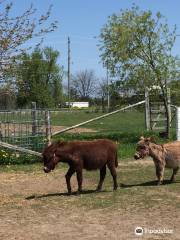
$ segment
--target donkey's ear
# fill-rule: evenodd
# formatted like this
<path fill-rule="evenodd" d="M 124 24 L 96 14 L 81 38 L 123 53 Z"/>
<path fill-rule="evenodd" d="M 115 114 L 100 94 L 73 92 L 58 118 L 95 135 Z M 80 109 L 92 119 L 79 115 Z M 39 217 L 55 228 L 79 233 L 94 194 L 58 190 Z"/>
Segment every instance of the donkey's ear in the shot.
<path fill-rule="evenodd" d="M 150 142 L 155 143 L 156 143 L 156 141 L 155 137 L 151 136 L 153 137 L 150 137 Z"/>
<path fill-rule="evenodd" d="M 52 142 L 50 141 L 48 141 L 47 145 L 48 147 L 52 145 Z"/>
<path fill-rule="evenodd" d="M 151 143 L 151 138 L 149 136 L 148 138 L 144 138 L 145 144 L 148 145 L 149 145 L 150 141 Z"/>

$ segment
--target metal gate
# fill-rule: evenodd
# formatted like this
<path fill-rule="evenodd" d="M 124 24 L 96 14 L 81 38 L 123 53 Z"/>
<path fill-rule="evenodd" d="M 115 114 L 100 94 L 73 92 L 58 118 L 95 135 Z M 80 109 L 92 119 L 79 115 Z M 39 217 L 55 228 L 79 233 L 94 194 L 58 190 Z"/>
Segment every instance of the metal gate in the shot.
<path fill-rule="evenodd" d="M 151 102 L 150 105 L 150 126 L 151 130 L 166 131 L 166 124 L 167 120 L 165 108 L 162 102 Z"/>
<path fill-rule="evenodd" d="M 0 111 L 0 139 L 3 143 L 4 142 L 22 147 L 34 150 L 41 150 L 46 142 L 46 140 L 50 137 L 51 133 L 50 115 L 49 111 L 32 108 L 34 109 L 16 110 L 10 110 Z"/>

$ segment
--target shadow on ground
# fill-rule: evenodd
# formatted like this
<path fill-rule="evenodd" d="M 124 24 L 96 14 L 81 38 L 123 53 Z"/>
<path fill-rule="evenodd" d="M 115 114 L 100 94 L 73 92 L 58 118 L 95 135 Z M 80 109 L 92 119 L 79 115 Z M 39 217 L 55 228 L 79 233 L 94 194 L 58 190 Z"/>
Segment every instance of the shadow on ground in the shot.
<path fill-rule="evenodd" d="M 102 193 L 107 192 L 109 191 L 104 190 L 100 191 L 94 190 L 83 190 L 81 193 L 77 192 L 73 192 L 70 194 L 66 193 L 68 192 L 60 193 L 53 193 L 38 195 L 32 195 L 25 198 L 26 200 L 37 199 L 52 197 L 57 196 L 78 196 L 82 194 L 82 195 L 87 194 L 97 193 L 104 192 Z"/>
<path fill-rule="evenodd" d="M 123 188 L 128 188 L 140 186 L 157 186 L 157 181 L 149 181 L 147 182 L 135 184 L 130 185 L 132 184 L 125 184 L 121 183 L 120 187 Z M 162 184 L 163 185 L 164 185 L 175 184 L 173 183 L 169 180 L 164 180 Z M 180 183 L 180 181 L 176 181 L 175 183 Z"/>

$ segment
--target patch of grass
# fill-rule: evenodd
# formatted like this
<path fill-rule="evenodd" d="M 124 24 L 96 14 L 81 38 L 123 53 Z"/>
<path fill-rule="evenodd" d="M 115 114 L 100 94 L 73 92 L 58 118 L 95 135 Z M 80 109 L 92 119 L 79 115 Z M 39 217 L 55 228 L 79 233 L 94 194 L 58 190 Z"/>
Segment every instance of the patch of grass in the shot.
<path fill-rule="evenodd" d="M 139 111 L 128 111 L 124 112 L 121 112 L 114 115 L 112 115 L 108 117 L 100 119 L 91 123 L 85 125 L 85 127 L 93 129 L 99 132 L 119 132 L 123 131 L 128 132 L 133 132 L 138 130 L 140 131 L 144 131 L 145 127 L 144 117 L 144 113 Z M 81 111 L 77 111 L 72 112 L 66 112 L 52 113 L 52 125 L 71 126 L 88 120 L 102 115 L 102 113 L 98 113 Z"/>
<path fill-rule="evenodd" d="M 1 165 L 0 169 L 0 173 L 3 172 L 3 173 L 6 172 L 6 173 L 9 172 L 17 172 L 15 173 L 22 172 L 26 173 L 31 172 L 36 172 L 41 171 L 43 166 L 42 163 L 36 163 L 32 164 L 13 164 L 5 165 Z"/>

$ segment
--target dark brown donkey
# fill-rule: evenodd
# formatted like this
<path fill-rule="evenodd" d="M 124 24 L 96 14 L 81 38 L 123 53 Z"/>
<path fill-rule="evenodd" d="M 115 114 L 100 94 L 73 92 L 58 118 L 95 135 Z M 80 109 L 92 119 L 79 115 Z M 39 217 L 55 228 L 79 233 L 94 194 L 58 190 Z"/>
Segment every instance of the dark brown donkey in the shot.
<path fill-rule="evenodd" d="M 175 180 L 175 176 L 177 173 L 179 169 L 180 165 L 180 141 L 177 141 L 164 144 L 160 145 L 161 144 L 156 144 L 152 142 L 151 138 L 147 138 L 141 137 L 140 140 L 137 145 L 136 152 L 134 156 L 135 159 L 139 159 L 148 156 L 152 157 L 155 165 L 156 171 L 156 175 L 158 179 L 158 180 L 157 184 L 160 185 L 161 184 L 163 180 L 164 170 L 165 168 L 169 168 L 173 169 L 173 173 L 170 180 L 172 182 L 176 181 Z"/>
<path fill-rule="evenodd" d="M 44 171 L 47 173 L 54 169 L 58 162 L 64 162 L 68 164 L 69 168 L 65 176 L 67 185 L 67 189 L 69 194 L 71 193 L 71 187 L 70 180 L 72 175 L 76 172 L 77 176 L 78 188 L 78 192 L 82 192 L 82 169 L 90 170 L 94 170 L 99 169 L 100 171 L 100 180 L 96 190 L 100 191 L 102 189 L 102 185 L 106 174 L 106 164 L 110 171 L 113 178 L 114 186 L 114 190 L 116 190 L 118 185 L 117 184 L 117 180 L 116 169 L 114 169 L 118 166 L 117 153 L 117 146 L 112 141 L 105 139 L 100 139 L 102 140 L 86 141 L 59 142 L 50 144 L 49 146 L 45 148 L 42 154 L 44 163 Z"/>

